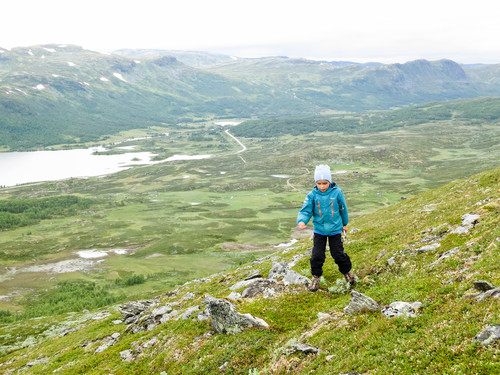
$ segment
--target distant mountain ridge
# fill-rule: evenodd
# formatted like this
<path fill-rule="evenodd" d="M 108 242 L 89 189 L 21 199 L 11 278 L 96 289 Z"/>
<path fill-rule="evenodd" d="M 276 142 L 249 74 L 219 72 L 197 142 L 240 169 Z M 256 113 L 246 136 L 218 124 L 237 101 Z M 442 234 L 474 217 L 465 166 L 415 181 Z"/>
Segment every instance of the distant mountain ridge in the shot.
<path fill-rule="evenodd" d="M 402 64 L 360 64 L 345 62 L 326 62 L 280 57 L 245 59 L 201 52 L 142 50 L 122 50 L 115 54 L 104 54 L 74 46 L 49 44 L 8 50 L 0 48 L 0 147 L 11 150 L 30 149 L 57 144 L 72 144 L 88 141 L 96 141 L 122 130 L 214 118 L 269 118 L 313 116 L 331 112 L 353 112 L 388 109 L 433 101 L 500 95 L 500 65 L 462 66 L 450 60 L 429 61 L 418 60 Z"/>

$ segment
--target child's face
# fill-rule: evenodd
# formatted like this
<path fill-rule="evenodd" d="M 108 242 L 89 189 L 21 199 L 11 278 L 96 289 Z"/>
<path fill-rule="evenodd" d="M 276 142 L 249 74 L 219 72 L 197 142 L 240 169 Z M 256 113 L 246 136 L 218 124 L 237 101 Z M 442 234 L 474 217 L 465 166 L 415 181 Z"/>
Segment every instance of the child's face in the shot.
<path fill-rule="evenodd" d="M 321 192 L 325 192 L 329 187 L 330 186 L 330 182 L 327 180 L 318 180 L 317 182 L 316 180 L 316 185 Z"/>

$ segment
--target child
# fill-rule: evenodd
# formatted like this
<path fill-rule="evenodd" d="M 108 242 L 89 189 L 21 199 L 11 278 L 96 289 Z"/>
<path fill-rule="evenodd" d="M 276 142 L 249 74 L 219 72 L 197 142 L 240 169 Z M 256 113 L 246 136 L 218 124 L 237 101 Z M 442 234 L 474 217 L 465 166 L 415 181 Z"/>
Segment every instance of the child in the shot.
<path fill-rule="evenodd" d="M 343 243 L 341 235 L 347 231 L 348 217 L 348 213 L 344 196 L 342 190 L 332 181 L 330 167 L 327 165 L 318 165 L 315 170 L 314 176 L 316 185 L 311 192 L 307 194 L 302 207 L 299 212 L 297 219 L 298 227 L 302 230 L 307 228 L 306 224 L 313 218 L 314 236 L 314 245 L 310 261 L 313 278 L 308 290 L 313 291 L 318 291 L 320 278 L 323 272 L 322 268 L 326 258 L 325 253 L 327 240 L 328 240 L 331 254 L 339 268 L 339 271 L 344 274 L 346 281 L 353 285 L 355 280 L 355 276 L 351 271 L 352 265 L 349 256 L 344 252 Z"/>

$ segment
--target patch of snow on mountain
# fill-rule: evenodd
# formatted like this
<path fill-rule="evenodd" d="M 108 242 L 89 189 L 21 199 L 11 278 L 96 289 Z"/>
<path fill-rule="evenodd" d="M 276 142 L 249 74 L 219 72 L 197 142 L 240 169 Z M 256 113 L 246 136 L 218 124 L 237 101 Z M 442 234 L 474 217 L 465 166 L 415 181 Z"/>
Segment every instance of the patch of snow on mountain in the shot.
<path fill-rule="evenodd" d="M 44 90 L 45 88 L 46 87 L 42 84 L 38 84 L 36 87 L 37 90 Z"/>
<path fill-rule="evenodd" d="M 49 52 L 53 52 L 52 53 L 56 52 L 56 50 L 52 48 L 46 48 L 44 47 L 43 49 Z"/>
<path fill-rule="evenodd" d="M 109 80 L 108 79 L 104 77 L 100 77 L 100 80 L 104 82 L 108 82 Z"/>
<path fill-rule="evenodd" d="M 127 82 L 120 73 L 115 73 L 117 72 L 113 73 L 113 77 L 114 76 L 120 80 L 124 82 Z"/>
<path fill-rule="evenodd" d="M 15 89 L 16 91 L 20 92 L 26 96 L 27 96 L 27 93 L 24 91 L 20 89 L 16 88 Z"/>
<path fill-rule="evenodd" d="M 72 67 L 76 66 L 76 64 L 72 62 L 69 61 L 67 62 L 68 66 Z"/>

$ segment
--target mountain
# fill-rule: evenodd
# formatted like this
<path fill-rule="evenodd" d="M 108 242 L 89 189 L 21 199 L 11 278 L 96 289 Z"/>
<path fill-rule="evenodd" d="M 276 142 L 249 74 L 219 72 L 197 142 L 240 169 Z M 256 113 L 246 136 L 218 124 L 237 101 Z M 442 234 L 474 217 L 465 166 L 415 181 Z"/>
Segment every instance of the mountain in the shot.
<path fill-rule="evenodd" d="M 33 149 L 61 144 L 73 145 L 85 142 L 101 142 L 109 135 L 123 130 L 149 127 L 166 123 L 181 123 L 216 118 L 261 118 L 302 117 L 334 112 L 349 112 L 381 110 L 433 101 L 500 95 L 499 66 L 462 66 L 450 60 L 430 61 L 420 60 L 402 64 L 381 65 L 322 62 L 281 57 L 256 59 L 244 59 L 194 52 L 172 52 L 175 56 L 164 55 L 164 51 L 122 51 L 118 54 L 107 55 L 69 45 L 42 45 L 8 50 L 0 49 L 0 146 L 5 150 Z M 182 63 L 181 58 L 195 67 Z"/>
<path fill-rule="evenodd" d="M 233 61 L 238 59 L 237 57 L 220 54 L 211 53 L 200 51 L 161 50 L 156 49 L 121 49 L 112 52 L 115 54 L 134 59 L 152 58 L 160 56 L 172 56 L 184 64 L 197 68 L 201 68 L 216 65 Z"/>
<path fill-rule="evenodd" d="M 311 241 L 308 234 L 297 236 L 297 241 L 276 249 L 275 253 L 235 269 L 162 290 L 123 304 L 59 315 L 48 315 L 17 321 L 5 314 L 0 315 L 4 324 L 0 325 L 0 369 L 3 373 L 116 374 L 308 374 L 313 373 L 402 374 L 495 373 L 498 368 L 500 271 L 500 169 L 497 168 L 422 194 L 353 220 L 344 245 L 352 260 L 359 282 L 350 290 L 331 258 L 326 261 L 320 291 L 313 293 L 307 290 Z M 105 298 L 105 292 L 85 283 L 72 291 L 63 283 L 60 288 L 39 297 L 47 311 L 59 305 Z"/>

